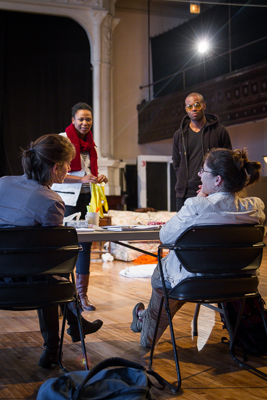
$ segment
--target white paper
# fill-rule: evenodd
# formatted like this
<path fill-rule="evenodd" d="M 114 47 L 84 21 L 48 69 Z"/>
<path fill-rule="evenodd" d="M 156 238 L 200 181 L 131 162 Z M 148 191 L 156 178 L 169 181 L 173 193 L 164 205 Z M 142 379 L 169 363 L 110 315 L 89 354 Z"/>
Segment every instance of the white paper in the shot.
<path fill-rule="evenodd" d="M 52 190 L 59 194 L 64 202 L 67 206 L 76 206 L 79 195 L 81 190 L 82 184 L 83 183 L 64 183 L 60 184 L 54 183 L 51 187 Z M 68 175 L 78 176 L 83 177 L 85 173 L 84 169 L 79 170 L 81 171 L 76 171 L 68 173 Z"/>
<path fill-rule="evenodd" d="M 83 228 L 75 228 L 77 232 L 93 232 L 96 230 L 92 228 L 87 228 L 81 227 Z"/>
<path fill-rule="evenodd" d="M 62 199 L 66 205 L 71 206 L 76 206 L 77 202 L 81 189 L 82 184 L 80 183 L 73 183 L 71 184 L 53 184 L 51 188 L 54 191 L 59 194 Z"/>
<path fill-rule="evenodd" d="M 117 226 L 113 225 L 115 226 L 107 226 L 102 228 L 113 231 L 121 231 L 138 230 L 159 230 L 160 228 L 160 226 L 152 225 L 121 225 Z"/>

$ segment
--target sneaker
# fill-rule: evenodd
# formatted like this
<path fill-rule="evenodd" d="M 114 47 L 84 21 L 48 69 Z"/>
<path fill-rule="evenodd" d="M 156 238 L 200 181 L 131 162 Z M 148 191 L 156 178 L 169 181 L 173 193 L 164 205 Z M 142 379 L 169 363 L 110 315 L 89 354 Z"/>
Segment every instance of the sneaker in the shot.
<path fill-rule="evenodd" d="M 144 310 L 145 308 L 144 304 L 140 302 L 141 303 L 137 303 L 134 308 L 132 313 L 133 317 L 133 320 L 131 324 L 131 330 L 136 333 L 137 332 L 141 332 L 140 325 L 140 320 L 138 316 L 138 312 Z"/>
<path fill-rule="evenodd" d="M 38 365 L 43 368 L 48 369 L 54 364 L 58 364 L 58 352 L 52 353 L 47 350 L 44 350 L 39 360 Z"/>

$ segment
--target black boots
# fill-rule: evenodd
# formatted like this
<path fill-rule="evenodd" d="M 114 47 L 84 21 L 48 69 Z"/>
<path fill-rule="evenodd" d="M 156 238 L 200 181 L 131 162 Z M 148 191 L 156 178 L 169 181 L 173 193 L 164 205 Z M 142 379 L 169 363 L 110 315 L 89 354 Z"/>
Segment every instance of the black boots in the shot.
<path fill-rule="evenodd" d="M 58 357 L 59 335 L 59 328 L 58 305 L 53 305 L 55 306 L 46 307 L 42 309 L 37 310 L 39 321 L 40 328 L 44 341 L 44 347 L 45 349 L 42 354 L 38 363 L 38 365 L 44 368 L 48 369 L 54 364 L 58 364 Z"/>
<path fill-rule="evenodd" d="M 38 364 L 44 368 L 50 368 L 53 364 L 57 364 L 58 362 L 59 333 L 59 326 L 58 305 L 53 305 L 55 306 L 46 307 L 43 309 L 39 309 L 38 313 L 40 328 L 44 341 L 44 346 L 45 350 L 42 354 Z M 69 303 L 68 308 L 67 317 L 67 321 L 69 325 L 67 332 L 71 337 L 73 342 L 77 342 L 80 341 L 80 337 L 77 318 L 76 313 L 77 315 L 76 309 L 73 303 Z M 93 333 L 99 330 L 103 323 L 101 320 L 97 320 L 91 323 L 82 317 L 81 318 L 84 336 L 88 334 Z"/>
<path fill-rule="evenodd" d="M 103 321 L 99 320 L 99 319 L 94 321 L 92 323 L 86 320 L 82 317 L 81 316 L 83 330 L 84 336 L 85 338 L 85 335 L 93 333 L 99 330 L 103 324 Z M 71 336 L 72 340 L 72 342 L 76 342 L 80 341 L 80 336 L 78 324 L 74 324 L 76 325 L 69 325 L 71 326 L 67 329 L 67 333 Z"/>
<path fill-rule="evenodd" d="M 48 369 L 54 364 L 58 364 L 58 351 L 51 353 L 47 350 L 44 350 L 39 360 L 38 365 L 43 368 Z"/>
<path fill-rule="evenodd" d="M 72 338 L 72 342 L 76 342 L 80 341 L 79 326 L 78 328 L 77 312 L 73 302 L 68 305 L 68 312 L 67 319 L 69 326 L 68 330 L 67 328 L 67 332 Z M 97 320 L 91 323 L 81 316 L 81 320 L 83 329 L 84 336 L 88 334 L 93 333 L 100 329 L 103 323 L 101 320 Z"/>

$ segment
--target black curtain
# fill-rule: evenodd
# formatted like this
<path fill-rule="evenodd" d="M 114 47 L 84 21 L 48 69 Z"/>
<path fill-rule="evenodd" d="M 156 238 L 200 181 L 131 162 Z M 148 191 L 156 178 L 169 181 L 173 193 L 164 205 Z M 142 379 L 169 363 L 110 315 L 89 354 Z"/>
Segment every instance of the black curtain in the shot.
<path fill-rule="evenodd" d="M 86 102 L 92 105 L 92 71 L 90 57 L 90 47 L 88 38 L 83 28 L 72 19 L 67 18 L 35 14 L 0 11 L 0 175 L 16 175 L 22 173 L 20 150 L 33 140 L 44 134 L 63 132 L 71 121 L 71 106 L 80 101 Z"/>

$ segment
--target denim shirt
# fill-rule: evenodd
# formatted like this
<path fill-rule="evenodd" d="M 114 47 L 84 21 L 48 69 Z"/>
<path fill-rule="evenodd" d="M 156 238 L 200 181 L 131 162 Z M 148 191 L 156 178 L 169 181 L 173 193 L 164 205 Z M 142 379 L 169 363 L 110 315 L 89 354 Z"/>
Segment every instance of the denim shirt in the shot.
<path fill-rule="evenodd" d="M 0 178 L 0 226 L 55 226 L 62 225 L 65 211 L 65 206 L 60 196 L 46 186 L 39 184 L 38 182 L 31 179 L 27 179 L 26 175 L 20 176 L 7 176 Z"/>

